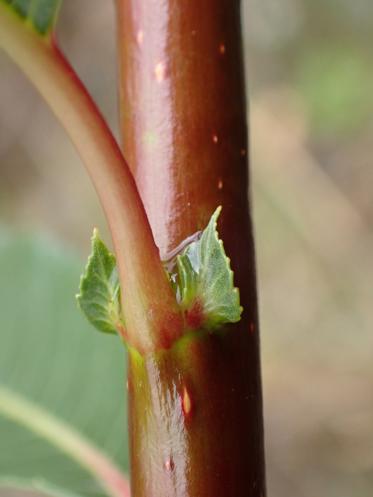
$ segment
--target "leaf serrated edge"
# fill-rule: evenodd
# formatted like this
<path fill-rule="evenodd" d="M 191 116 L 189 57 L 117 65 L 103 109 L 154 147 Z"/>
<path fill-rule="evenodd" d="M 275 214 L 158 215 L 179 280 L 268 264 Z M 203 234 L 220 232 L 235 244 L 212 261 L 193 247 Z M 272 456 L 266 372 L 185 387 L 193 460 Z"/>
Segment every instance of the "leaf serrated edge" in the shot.
<path fill-rule="evenodd" d="M 107 284 L 108 293 L 114 297 L 107 302 L 107 309 L 101 303 L 97 302 L 97 306 L 103 310 L 103 314 L 108 316 L 110 320 L 98 319 L 92 319 L 83 308 L 82 305 L 83 294 L 86 290 L 84 287 L 94 275 L 93 267 L 95 257 L 101 264 L 101 258 L 107 256 L 114 267 L 108 278 L 110 280 L 113 276 L 113 274 L 116 269 L 116 257 L 107 247 L 100 236 L 98 228 L 94 227 L 91 239 L 91 252 L 88 257 L 86 265 L 80 278 L 79 287 L 79 293 L 77 293 L 75 297 L 79 308 L 87 319 L 95 328 L 104 333 L 113 334 L 118 334 L 123 338 L 125 334 L 125 326 L 121 315 L 120 294 L 120 287 L 118 283 L 118 288 L 112 292 L 112 290 Z M 111 307 L 115 305 L 114 300 L 112 300 L 118 298 L 119 313 L 118 311 L 118 320 L 111 319 L 112 310 Z M 107 326 L 99 326 L 100 321 Z M 105 251 L 106 255 L 103 255 L 103 251 Z M 104 267 L 102 272 L 105 273 Z"/>
<path fill-rule="evenodd" d="M 235 323 L 240 321 L 242 313 L 244 309 L 240 304 L 240 292 L 239 288 L 234 285 L 234 272 L 231 266 L 231 261 L 230 257 L 226 255 L 224 244 L 223 240 L 220 238 L 218 230 L 218 219 L 222 211 L 222 207 L 223 206 L 219 205 L 214 212 L 211 217 L 208 225 L 206 229 L 212 231 L 212 233 L 219 245 L 226 262 L 226 266 L 228 270 L 229 283 L 232 287 L 231 290 L 232 294 L 235 294 L 235 305 L 237 305 L 237 317 L 230 320 L 230 323 Z M 201 238 L 202 240 L 203 233 Z"/>
<path fill-rule="evenodd" d="M 187 283 L 191 283 L 194 278 L 188 276 L 187 266 L 189 265 L 190 272 L 202 280 L 205 278 L 208 271 L 208 263 L 206 259 L 208 255 L 208 248 L 217 245 L 219 251 L 223 258 L 227 272 L 225 276 L 228 280 L 230 298 L 226 308 L 235 311 L 230 313 L 229 321 L 225 323 L 234 323 L 240 321 L 243 310 L 243 308 L 240 304 L 240 293 L 239 288 L 234 285 L 234 272 L 231 267 L 231 260 L 226 254 L 223 241 L 219 236 L 218 227 L 218 219 L 222 210 L 222 206 L 218 206 L 212 215 L 206 227 L 203 231 L 199 240 L 192 242 L 183 249 L 182 253 L 176 256 L 176 264 L 178 271 L 179 280 L 178 291 L 180 304 L 185 314 L 192 309 L 197 297 L 201 297 L 205 314 L 205 318 L 203 322 L 203 327 L 214 329 L 221 327 L 225 322 L 219 322 L 220 316 L 218 311 L 225 307 L 222 305 L 217 306 L 212 299 L 206 299 L 206 295 L 195 295 L 189 300 L 188 295 Z M 194 244 L 196 244 L 200 265 L 199 271 L 196 271 L 188 256 L 188 250 Z M 197 283 L 197 293 L 198 291 L 198 281 Z"/>

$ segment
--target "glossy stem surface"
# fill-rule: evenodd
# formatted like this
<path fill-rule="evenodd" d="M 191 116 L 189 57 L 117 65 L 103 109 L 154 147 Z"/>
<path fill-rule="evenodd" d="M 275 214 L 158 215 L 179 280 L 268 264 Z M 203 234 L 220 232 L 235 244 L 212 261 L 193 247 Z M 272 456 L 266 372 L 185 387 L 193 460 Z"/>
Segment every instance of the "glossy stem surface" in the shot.
<path fill-rule="evenodd" d="M 215 334 L 200 331 L 183 338 L 170 349 L 142 358 L 135 353 L 130 353 L 129 383 L 132 480 L 132 494 L 136 496 L 189 497 L 233 497 L 264 496 L 261 444 L 260 415 L 251 405 L 257 401 L 252 392 L 251 367 L 248 362 L 243 362 L 236 356 L 241 343 L 239 330 L 226 329 L 223 333 Z"/>
<path fill-rule="evenodd" d="M 254 250 L 248 195 L 246 103 L 242 51 L 239 0 L 118 0 L 121 118 L 124 154 L 133 172 L 152 227 L 155 240 L 164 258 L 190 235 L 205 227 L 217 205 L 223 206 L 219 230 L 235 274 L 235 284 L 240 288 L 243 317 L 240 323 L 228 326 L 223 336 L 208 335 L 203 341 L 194 337 L 195 357 L 186 348 L 181 356 L 171 349 L 161 357 L 149 355 L 143 364 L 130 360 L 130 398 L 132 477 L 133 494 L 137 497 L 213 497 L 261 497 L 265 495 L 263 449 L 262 409 Z M 190 387 L 195 410 L 190 425 L 184 426 L 180 411 L 180 398 L 185 384 Z M 172 455 L 173 463 L 167 461 Z"/>

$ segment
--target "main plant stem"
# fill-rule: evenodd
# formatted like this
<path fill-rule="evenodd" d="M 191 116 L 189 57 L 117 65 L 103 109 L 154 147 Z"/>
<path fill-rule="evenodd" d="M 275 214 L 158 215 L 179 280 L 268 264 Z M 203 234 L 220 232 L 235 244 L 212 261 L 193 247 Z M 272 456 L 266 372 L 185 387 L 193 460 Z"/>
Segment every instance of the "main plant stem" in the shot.
<path fill-rule="evenodd" d="M 134 174 L 157 243 L 164 258 L 189 236 L 203 228 L 218 205 L 224 206 L 219 231 L 231 260 L 244 311 L 241 323 L 228 326 L 219 334 L 197 332 L 175 342 L 172 348 L 143 356 L 130 349 L 129 381 L 132 491 L 135 497 L 263 497 L 265 493 L 263 451 L 262 413 L 254 252 L 251 219 L 248 201 L 246 105 L 241 41 L 240 2 L 235 0 L 117 0 L 118 14 L 121 83 L 120 88 L 124 154 Z"/>

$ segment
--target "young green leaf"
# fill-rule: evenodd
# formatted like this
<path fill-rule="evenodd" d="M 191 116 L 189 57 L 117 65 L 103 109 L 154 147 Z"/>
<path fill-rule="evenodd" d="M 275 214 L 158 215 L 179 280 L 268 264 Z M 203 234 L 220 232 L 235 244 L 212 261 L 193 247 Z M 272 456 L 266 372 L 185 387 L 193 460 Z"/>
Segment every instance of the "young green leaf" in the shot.
<path fill-rule="evenodd" d="M 226 256 L 223 243 L 219 238 L 217 230 L 217 221 L 222 207 L 218 207 L 212 216 L 207 227 L 203 232 L 199 240 L 193 242 L 185 248 L 183 252 L 176 258 L 179 280 L 179 294 L 180 302 L 185 312 L 188 324 L 193 327 L 201 326 L 206 328 L 213 329 L 227 323 L 239 322 L 243 308 L 240 305 L 239 290 L 234 287 L 233 272 L 230 267 L 230 259 Z"/>
<path fill-rule="evenodd" d="M 106 333 L 123 333 L 124 327 L 121 315 L 120 296 L 120 288 L 115 256 L 110 252 L 104 243 L 100 238 L 96 228 L 93 233 L 92 242 L 92 252 L 88 259 L 88 262 L 80 282 L 80 293 L 76 296 L 79 306 L 90 323 L 92 324 L 99 330 Z"/>
<path fill-rule="evenodd" d="M 18 16 L 21 21 L 35 30 L 38 35 L 48 38 L 54 27 L 60 5 L 62 0 L 0 0 L 0 5 L 3 4 L 11 11 Z"/>

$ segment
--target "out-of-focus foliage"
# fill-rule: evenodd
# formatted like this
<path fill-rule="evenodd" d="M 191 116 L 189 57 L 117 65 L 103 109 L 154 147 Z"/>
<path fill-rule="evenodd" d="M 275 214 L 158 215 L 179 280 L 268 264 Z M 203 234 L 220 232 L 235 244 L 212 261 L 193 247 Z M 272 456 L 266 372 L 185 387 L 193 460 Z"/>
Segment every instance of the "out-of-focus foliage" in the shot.
<path fill-rule="evenodd" d="M 372 332 L 373 204 L 373 114 L 371 49 L 373 45 L 373 1 L 367 0 L 243 0 L 245 48 L 250 95 L 252 184 L 257 238 L 258 271 L 261 311 L 261 328 L 269 495 L 307 497 L 365 497 L 373 493 L 372 364 L 373 336 Z M 98 224 L 106 239 L 105 228 L 95 195 L 75 153 L 51 115 L 15 68 L 1 55 L 0 76 L 0 220 L 20 227 L 47 230 L 86 255 L 92 226 Z M 97 0 L 65 0 L 58 31 L 62 44 L 115 129 L 117 120 L 115 81 L 114 15 L 112 2 Z M 89 18 L 83 14 L 89 4 L 91 13 Z"/>
<path fill-rule="evenodd" d="M 39 35 L 44 37 L 50 35 L 57 17 L 57 13 L 61 2 L 60 0 L 18 0 L 14 1 L 10 0 L 0 0 L 0 1 L 5 7 L 7 9 L 17 16 L 19 20 L 29 27 L 30 27 Z"/>
<path fill-rule="evenodd" d="M 74 297 L 80 269 L 80 263 L 44 241 L 34 241 L 6 236 L 0 226 L 0 298 L 1 312 L 0 337 L 0 489 L 4 481 L 27 487 L 46 488 L 46 495 L 66 495 L 103 496 L 105 492 L 85 469 L 70 456 L 61 451 L 60 446 L 29 429 L 36 424 L 32 418 L 28 426 L 7 410 L 15 394 L 24 403 L 26 418 L 34 416 L 32 405 L 77 430 L 118 463 L 123 470 L 128 469 L 127 448 L 123 442 L 127 439 L 125 425 L 124 349 L 118 337 L 106 337 L 95 332 L 78 311 Z M 86 460 L 97 457 L 83 448 Z M 64 489 L 59 493 L 49 492 L 49 488 Z M 50 422 L 44 417 L 39 419 L 44 424 Z M 67 435 L 57 433 L 59 439 Z"/>
<path fill-rule="evenodd" d="M 373 84 L 373 67 L 370 56 L 353 49 L 347 45 L 325 46 L 316 44 L 305 53 L 305 57 L 298 62 L 298 82 L 297 89 L 305 102 L 311 127 L 318 134 L 318 138 L 327 137 L 335 135 L 339 136 L 343 134 L 348 137 L 349 133 L 359 132 L 363 126 L 372 121 L 373 109 L 373 100 L 371 96 Z"/>
<path fill-rule="evenodd" d="M 261 328 L 269 495 L 311 497 L 322 494 L 331 497 L 364 497 L 373 493 L 373 433 L 371 427 L 373 408 L 371 389 L 373 379 L 372 352 L 373 348 L 372 283 L 373 257 L 373 101 L 372 94 L 373 72 L 371 49 L 373 42 L 373 3 L 368 0 L 283 0 L 249 0 L 245 2 L 247 72 L 251 96 L 251 154 L 261 313 Z"/>

